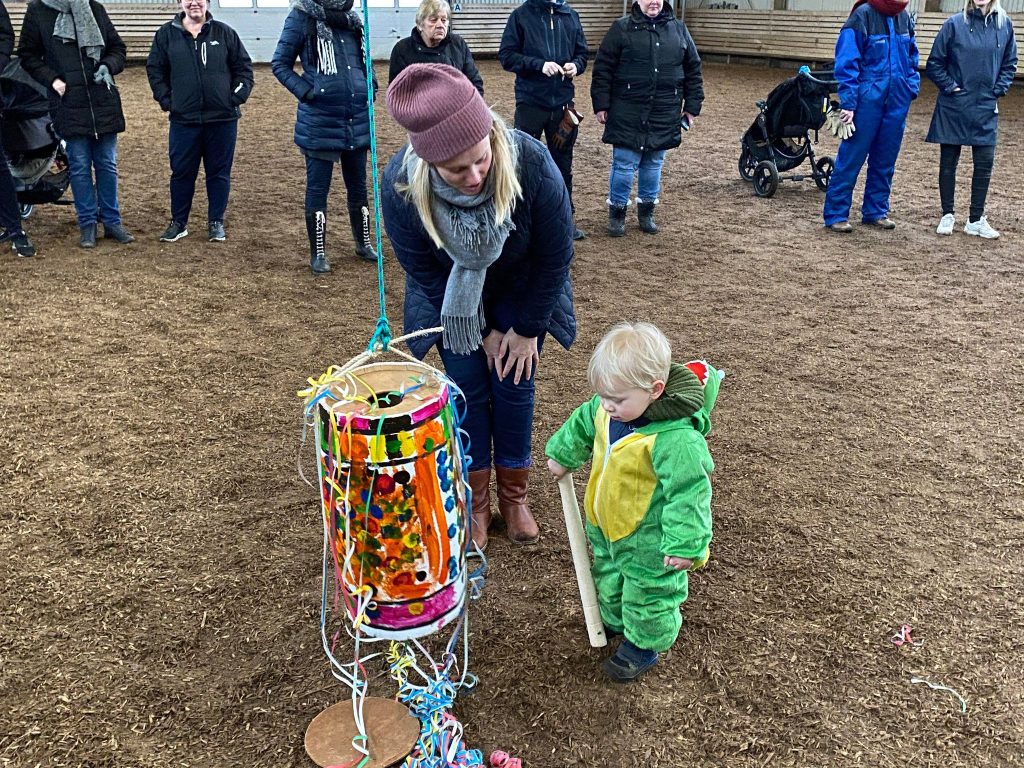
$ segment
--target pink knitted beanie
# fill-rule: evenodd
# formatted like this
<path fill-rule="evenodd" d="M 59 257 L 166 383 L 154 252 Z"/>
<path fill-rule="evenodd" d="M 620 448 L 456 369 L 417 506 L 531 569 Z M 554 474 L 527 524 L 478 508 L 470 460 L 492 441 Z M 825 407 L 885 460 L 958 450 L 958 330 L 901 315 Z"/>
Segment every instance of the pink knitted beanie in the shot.
<path fill-rule="evenodd" d="M 412 148 L 421 159 L 433 164 L 450 160 L 484 139 L 489 133 L 493 122 L 490 110 L 472 83 L 458 69 L 442 64 L 413 64 L 404 69 L 389 85 L 386 97 L 388 109 L 393 117 L 408 133 Z"/>

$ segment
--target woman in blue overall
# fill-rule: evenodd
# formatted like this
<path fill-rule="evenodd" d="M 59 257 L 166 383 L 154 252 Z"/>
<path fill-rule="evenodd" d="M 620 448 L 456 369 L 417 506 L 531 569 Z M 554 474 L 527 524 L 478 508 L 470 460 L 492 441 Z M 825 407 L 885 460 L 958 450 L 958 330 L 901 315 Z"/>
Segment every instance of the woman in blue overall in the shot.
<path fill-rule="evenodd" d="M 998 0 L 965 0 L 964 10 L 945 21 L 934 42 L 926 66 L 926 74 L 940 88 L 926 141 L 940 144 L 939 193 L 943 213 L 936 231 L 939 235 L 951 235 L 955 226 L 954 204 L 956 173 L 962 145 L 971 146 L 973 165 L 969 219 L 963 228 L 966 234 L 989 239 L 999 238 L 999 233 L 989 225 L 984 214 L 987 193 L 993 167 L 998 128 L 998 99 L 1005 95 L 1012 83 L 1017 63 L 1017 51 L 1013 27 Z"/>
<path fill-rule="evenodd" d="M 889 217 L 889 200 L 896 160 L 900 150 L 909 105 L 919 92 L 918 52 L 912 19 L 906 10 L 907 0 L 857 0 L 836 42 L 835 71 L 843 123 L 854 123 L 855 133 L 840 145 L 824 203 L 824 224 L 830 231 L 845 233 L 852 232 L 849 218 L 854 184 L 866 159 L 868 165 L 861 216 L 863 223 L 893 230 L 895 224 Z"/>

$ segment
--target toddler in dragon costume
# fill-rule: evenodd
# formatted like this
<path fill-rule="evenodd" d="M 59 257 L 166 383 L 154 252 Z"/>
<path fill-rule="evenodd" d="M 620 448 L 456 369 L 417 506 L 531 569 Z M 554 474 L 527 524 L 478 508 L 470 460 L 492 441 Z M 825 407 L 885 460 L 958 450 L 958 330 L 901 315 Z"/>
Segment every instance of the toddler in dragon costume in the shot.
<path fill-rule="evenodd" d="M 714 467 L 705 439 L 711 428 L 710 416 L 723 375 L 705 362 L 672 363 L 670 342 L 660 330 L 649 323 L 623 323 L 614 327 L 598 344 L 588 365 L 588 380 L 596 395 L 577 409 L 547 443 L 548 468 L 557 479 L 595 457 L 585 495 L 586 529 L 594 554 L 593 573 L 597 587 L 601 616 L 609 635 L 625 635 L 616 652 L 601 664 L 606 674 L 616 682 L 634 681 L 657 663 L 658 655 L 673 646 L 683 622 L 679 608 L 688 595 L 688 573 L 707 563 L 712 535 L 710 475 Z"/>

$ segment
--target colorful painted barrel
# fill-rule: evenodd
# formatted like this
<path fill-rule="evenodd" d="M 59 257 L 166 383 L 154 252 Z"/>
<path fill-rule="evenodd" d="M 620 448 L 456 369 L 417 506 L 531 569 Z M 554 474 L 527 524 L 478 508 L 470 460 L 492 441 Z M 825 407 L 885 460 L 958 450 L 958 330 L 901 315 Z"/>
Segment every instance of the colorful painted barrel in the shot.
<path fill-rule="evenodd" d="M 371 364 L 353 370 L 344 380 L 332 384 L 318 402 L 316 425 L 322 501 L 331 543 L 344 587 L 352 596 L 368 585 L 373 595 L 360 628 L 369 636 L 396 639 L 420 637 L 435 632 L 460 614 L 466 594 L 465 547 L 467 520 L 467 490 L 464 479 L 465 460 L 455 425 L 449 387 L 434 369 L 409 362 Z"/>

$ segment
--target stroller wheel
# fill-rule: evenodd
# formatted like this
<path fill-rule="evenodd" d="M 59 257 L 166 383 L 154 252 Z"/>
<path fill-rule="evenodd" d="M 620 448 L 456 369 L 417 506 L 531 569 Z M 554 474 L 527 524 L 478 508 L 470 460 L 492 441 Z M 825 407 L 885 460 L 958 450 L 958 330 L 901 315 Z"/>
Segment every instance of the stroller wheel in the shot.
<path fill-rule="evenodd" d="M 24 220 L 29 218 L 32 214 L 34 210 L 34 205 L 26 203 L 19 203 L 19 210 L 20 218 Z"/>
<path fill-rule="evenodd" d="M 754 169 L 756 164 L 748 148 L 745 145 L 742 149 L 738 164 L 739 173 L 742 179 L 746 181 L 752 181 L 754 176 Z"/>
<path fill-rule="evenodd" d="M 834 168 L 834 159 L 830 156 L 823 156 L 816 161 L 815 166 L 816 172 L 814 175 L 814 180 L 817 187 L 822 191 L 827 191 L 830 182 L 830 178 Z"/>
<path fill-rule="evenodd" d="M 758 162 L 753 171 L 753 186 L 755 194 L 760 197 L 768 198 L 774 195 L 779 185 L 779 173 L 774 163 L 769 160 Z"/>

